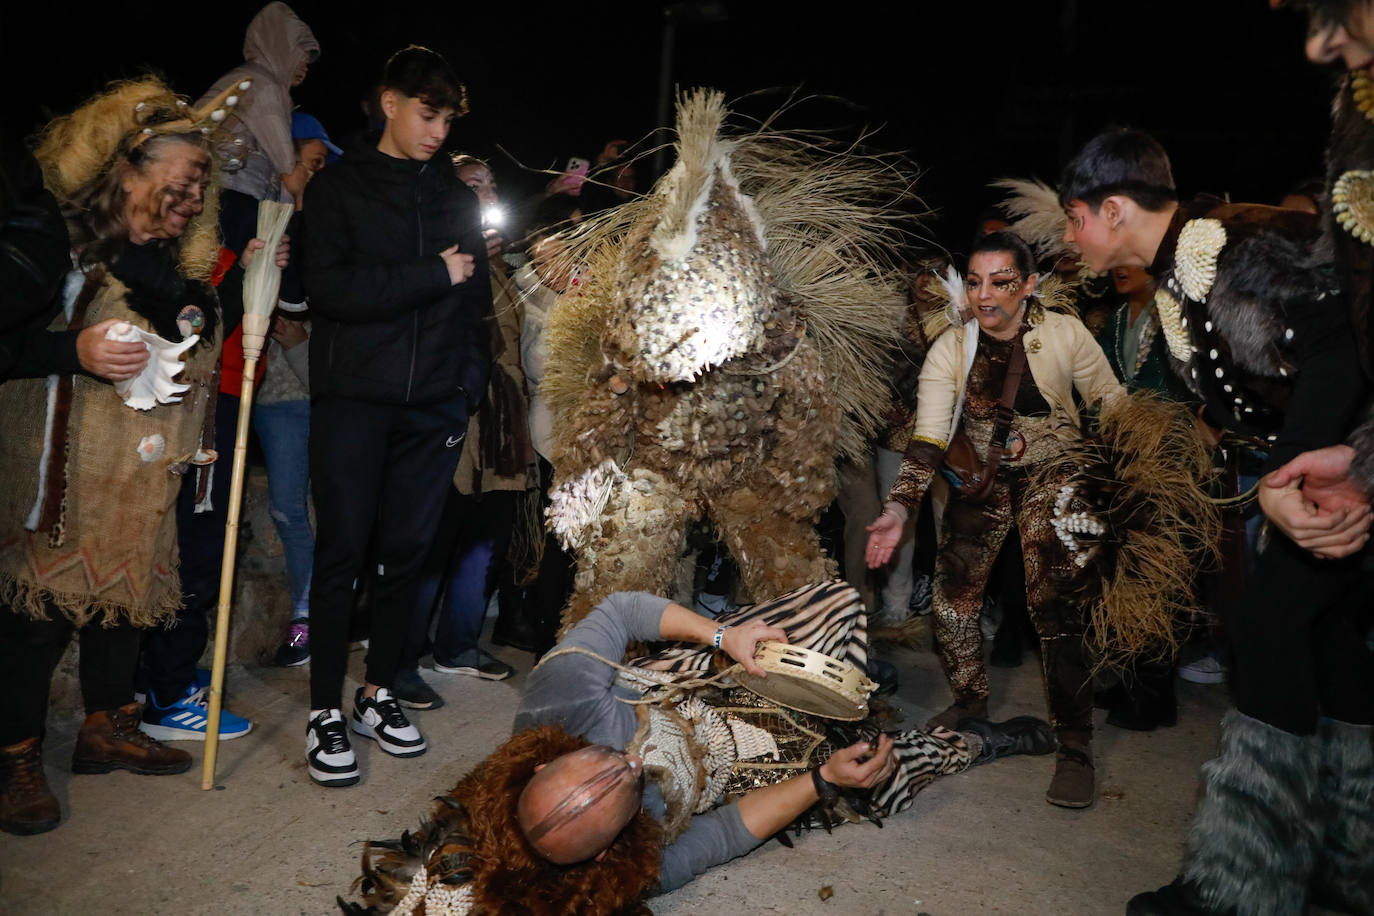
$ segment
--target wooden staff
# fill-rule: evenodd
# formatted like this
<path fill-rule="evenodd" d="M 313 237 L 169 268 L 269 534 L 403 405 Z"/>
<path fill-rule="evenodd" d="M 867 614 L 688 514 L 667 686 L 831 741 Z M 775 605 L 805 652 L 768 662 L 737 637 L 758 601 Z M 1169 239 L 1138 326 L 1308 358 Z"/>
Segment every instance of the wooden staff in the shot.
<path fill-rule="evenodd" d="M 291 205 L 261 200 L 258 211 L 257 237 L 266 243 L 246 268 L 243 286 L 244 307 L 242 343 L 244 362 L 221 575 L 216 626 L 214 655 L 210 685 L 206 742 L 202 773 L 202 790 L 214 789 L 224 677 L 243 482 L 246 462 L 248 430 L 257 364 L 269 330 L 279 291 L 281 270 L 275 264 L 276 252 L 293 209 Z"/>

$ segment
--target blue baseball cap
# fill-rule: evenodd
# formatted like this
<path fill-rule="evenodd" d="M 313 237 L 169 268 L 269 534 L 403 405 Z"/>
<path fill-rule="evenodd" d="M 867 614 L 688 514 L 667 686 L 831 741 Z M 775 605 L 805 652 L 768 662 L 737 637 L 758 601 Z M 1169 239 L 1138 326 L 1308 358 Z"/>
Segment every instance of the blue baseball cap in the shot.
<path fill-rule="evenodd" d="M 312 115 L 299 111 L 292 113 L 292 137 L 296 140 L 316 139 L 322 141 L 329 153 L 327 160 L 331 162 L 338 158 L 344 151 L 332 142 L 320 121 Z"/>

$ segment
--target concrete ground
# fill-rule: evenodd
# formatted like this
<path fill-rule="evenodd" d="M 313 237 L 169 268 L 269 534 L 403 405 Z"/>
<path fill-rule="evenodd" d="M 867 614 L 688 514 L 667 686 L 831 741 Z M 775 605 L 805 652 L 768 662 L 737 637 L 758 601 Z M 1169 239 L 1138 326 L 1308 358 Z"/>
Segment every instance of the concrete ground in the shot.
<path fill-rule="evenodd" d="M 251 735 L 221 745 L 216 790 L 200 791 L 201 744 L 184 743 L 197 760 L 191 773 L 166 778 L 123 774 L 73 777 L 68 767 L 79 716 L 53 714 L 44 752 L 48 776 L 62 804 L 64 821 L 57 830 L 34 838 L 0 834 L 0 914 L 328 914 L 357 874 L 362 839 L 395 837 L 431 807 L 431 799 L 505 737 L 531 657 L 515 650 L 496 651 L 521 672 L 511 681 L 496 683 L 424 671 L 448 703 L 443 709 L 414 714 L 430 743 L 429 754 L 410 760 L 391 759 L 363 738 L 355 743 L 364 779 L 356 788 L 326 789 L 312 785 L 302 761 L 308 670 L 235 666 L 228 673 L 229 706 L 256 723 Z M 910 810 L 879 828 L 868 824 L 806 834 L 789 850 L 775 841 L 651 904 L 654 913 L 931 914 L 1002 912 L 1041 914 L 1120 914 L 1131 894 L 1163 884 L 1174 876 L 1198 783 L 1198 767 L 1213 751 L 1226 691 L 1179 682 L 1179 725 L 1146 734 L 1097 725 L 1098 800 L 1091 809 L 1070 812 L 1043 801 L 1054 758 L 1012 758 L 933 783 Z M 929 653 L 899 648 L 887 654 L 903 671 L 897 700 L 911 726 L 948 702 L 936 659 Z M 1020 669 L 991 669 L 993 717 L 1044 712 L 1038 667 L 1029 654 Z M 350 657 L 351 691 L 362 671 L 360 649 Z"/>

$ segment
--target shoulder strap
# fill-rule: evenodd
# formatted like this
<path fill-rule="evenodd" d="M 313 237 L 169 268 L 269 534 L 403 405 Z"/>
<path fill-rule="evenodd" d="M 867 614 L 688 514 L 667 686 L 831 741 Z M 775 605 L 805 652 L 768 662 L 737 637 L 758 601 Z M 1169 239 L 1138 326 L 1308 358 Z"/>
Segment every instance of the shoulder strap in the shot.
<path fill-rule="evenodd" d="M 990 489 L 1003 456 L 1006 440 L 1010 430 L 1015 400 L 1026 366 L 1026 356 L 1023 339 L 1024 325 L 1015 338 L 1009 358 L 1005 380 L 987 453 L 983 486 L 980 491 Z"/>

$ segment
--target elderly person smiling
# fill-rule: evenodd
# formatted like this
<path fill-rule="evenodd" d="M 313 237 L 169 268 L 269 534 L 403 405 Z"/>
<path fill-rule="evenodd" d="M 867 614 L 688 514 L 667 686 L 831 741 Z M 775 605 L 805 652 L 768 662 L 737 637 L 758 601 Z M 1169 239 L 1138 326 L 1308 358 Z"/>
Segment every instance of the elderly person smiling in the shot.
<path fill-rule="evenodd" d="M 96 358 L 82 363 L 123 385 L 83 374 L 62 374 L 0 386 L 0 480 L 0 777 L 0 829 L 19 834 L 39 833 L 57 827 L 61 810 L 43 775 L 41 753 L 50 678 L 73 632 L 80 638 L 80 681 L 87 717 L 77 737 L 72 766 L 77 773 L 105 773 L 117 768 L 154 776 L 186 771 L 191 757 L 142 734 L 132 686 L 141 629 L 170 620 L 180 603 L 174 506 L 184 473 L 211 444 L 202 439 L 219 351 L 220 295 L 240 307 L 242 268 L 229 270 L 217 295 L 210 282 L 219 252 L 215 222 L 215 168 L 210 153 L 210 109 L 194 111 L 155 79 L 120 83 L 45 128 L 36 156 L 67 221 L 76 263 L 62 291 L 64 308 L 51 329 L 108 328 L 128 343 L 86 339 Z M 263 246 L 257 240 L 243 253 L 242 264 Z M 210 107 L 222 111 L 228 92 Z"/>

